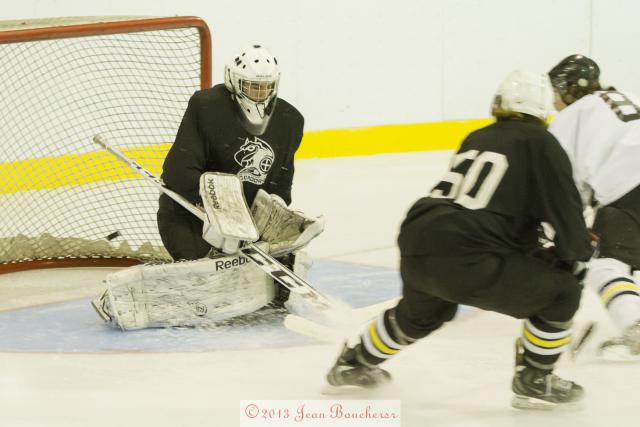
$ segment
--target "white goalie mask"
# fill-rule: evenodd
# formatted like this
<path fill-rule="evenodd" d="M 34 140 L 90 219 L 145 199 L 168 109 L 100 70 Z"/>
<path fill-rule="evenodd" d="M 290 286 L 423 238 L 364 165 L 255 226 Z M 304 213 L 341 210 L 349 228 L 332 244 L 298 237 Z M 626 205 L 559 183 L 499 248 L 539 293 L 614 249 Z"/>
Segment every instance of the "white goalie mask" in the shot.
<path fill-rule="evenodd" d="M 548 76 L 544 74 L 538 74 L 533 72 L 517 70 L 510 73 L 501 84 L 495 96 L 492 108 L 492 112 L 493 116 L 504 115 L 511 113 L 520 113 L 530 115 L 536 117 L 544 122 L 553 110 L 553 90 Z"/>
<path fill-rule="evenodd" d="M 260 45 L 252 45 L 243 50 L 229 63 L 225 67 L 225 86 L 233 95 L 241 112 L 240 117 L 244 128 L 250 133 L 257 136 L 262 135 L 266 130 L 277 100 L 277 93 L 280 75 L 276 58 Z"/>

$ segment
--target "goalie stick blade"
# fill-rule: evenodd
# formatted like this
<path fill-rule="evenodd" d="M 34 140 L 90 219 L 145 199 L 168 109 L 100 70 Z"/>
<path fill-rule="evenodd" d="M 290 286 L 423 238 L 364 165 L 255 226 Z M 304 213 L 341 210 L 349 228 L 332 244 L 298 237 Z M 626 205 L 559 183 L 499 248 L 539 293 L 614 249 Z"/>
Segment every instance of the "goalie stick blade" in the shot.
<path fill-rule="evenodd" d="M 317 340 L 325 342 L 337 342 L 343 339 L 339 331 L 320 324 L 293 314 L 289 314 L 285 318 L 283 323 L 286 328 L 292 331 Z"/>
<path fill-rule="evenodd" d="M 333 328 L 295 314 L 290 314 L 286 316 L 283 323 L 286 328 L 294 332 L 325 342 L 336 342 L 344 340 L 345 336 L 350 335 L 348 330 L 350 326 L 359 327 L 361 323 L 366 323 L 384 311 L 396 305 L 400 298 L 393 298 L 383 302 L 363 307 L 352 309 L 352 314 L 349 318 L 352 324 L 343 324 Z"/>

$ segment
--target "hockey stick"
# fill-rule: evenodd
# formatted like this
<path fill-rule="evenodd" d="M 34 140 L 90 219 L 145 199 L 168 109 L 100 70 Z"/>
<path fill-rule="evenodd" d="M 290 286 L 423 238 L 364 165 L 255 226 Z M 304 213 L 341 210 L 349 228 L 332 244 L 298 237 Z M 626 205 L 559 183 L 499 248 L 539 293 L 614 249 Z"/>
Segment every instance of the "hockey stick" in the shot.
<path fill-rule="evenodd" d="M 270 255 L 251 242 L 246 242 L 239 251 L 252 261 L 267 274 L 279 283 L 291 291 L 305 298 L 322 310 L 339 308 L 327 298 L 316 290 L 308 283 L 293 273 Z M 101 135 L 94 135 L 93 142 L 99 145 L 142 176 L 161 191 L 204 222 L 207 217 L 203 209 L 193 204 L 177 193 L 167 188 L 163 182 L 136 162 L 130 159 L 118 149 L 109 145 Z"/>
<path fill-rule="evenodd" d="M 571 360 L 575 361 L 581 352 L 585 345 L 593 335 L 596 327 L 596 322 L 589 322 L 580 332 L 574 345 L 571 346 L 570 352 Z"/>
<path fill-rule="evenodd" d="M 344 332 L 338 329 L 329 327 L 300 316 L 293 314 L 288 314 L 285 318 L 283 324 L 286 328 L 301 335 L 309 337 L 322 342 L 336 342 L 344 339 L 343 333 Z"/>
<path fill-rule="evenodd" d="M 327 326 L 306 318 L 293 314 L 288 314 L 285 318 L 284 325 L 287 329 L 308 337 L 325 342 L 335 342 L 344 340 L 346 335 L 344 327 L 348 325 L 339 325 L 340 328 Z M 370 321 L 388 309 L 396 306 L 400 298 L 393 298 L 379 303 L 359 308 L 353 309 L 351 319 L 352 326 L 356 326 L 360 323 L 365 323 Z"/>

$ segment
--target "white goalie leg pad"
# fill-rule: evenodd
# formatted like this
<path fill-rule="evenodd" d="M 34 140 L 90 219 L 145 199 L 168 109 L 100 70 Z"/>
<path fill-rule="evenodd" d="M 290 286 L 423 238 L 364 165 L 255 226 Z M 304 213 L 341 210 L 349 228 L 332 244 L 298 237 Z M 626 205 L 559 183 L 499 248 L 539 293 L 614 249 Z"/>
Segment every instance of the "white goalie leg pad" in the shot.
<path fill-rule="evenodd" d="M 259 235 L 243 194 L 242 184 L 236 175 L 208 172 L 201 175 L 200 182 L 200 193 L 206 214 L 206 219 L 203 226 L 203 239 L 216 248 L 227 254 L 237 253 L 241 241 L 254 242 L 259 239 Z"/>
<path fill-rule="evenodd" d="M 289 209 L 281 198 L 276 195 L 270 194 L 261 189 L 259 190 L 253 203 L 251 212 L 260 235 L 260 239 L 270 244 L 270 252 L 276 256 L 292 252 L 304 247 L 324 230 L 324 220 L 323 216 L 315 217 L 309 216 L 300 211 Z"/>
<path fill-rule="evenodd" d="M 273 280 L 243 255 L 218 257 L 217 258 L 150 266 L 146 265 L 131 267 L 108 276 L 106 280 L 108 287 L 101 302 L 99 313 L 110 324 L 123 330 L 131 330 L 154 327 L 195 326 L 207 326 L 226 319 L 253 312 L 266 305 L 275 297 L 275 286 Z"/>

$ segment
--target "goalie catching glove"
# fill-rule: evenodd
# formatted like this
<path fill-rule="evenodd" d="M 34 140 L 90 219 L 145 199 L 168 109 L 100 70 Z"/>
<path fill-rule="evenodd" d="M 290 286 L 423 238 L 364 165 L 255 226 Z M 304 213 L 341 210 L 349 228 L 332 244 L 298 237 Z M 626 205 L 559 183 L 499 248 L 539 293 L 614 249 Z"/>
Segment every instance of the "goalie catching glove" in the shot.
<path fill-rule="evenodd" d="M 251 212 L 262 241 L 269 243 L 271 255 L 279 256 L 296 251 L 304 247 L 324 230 L 324 220 L 323 216 L 315 217 L 309 216 L 300 211 L 290 209 L 280 197 L 260 189 L 253 203 Z"/>
<path fill-rule="evenodd" d="M 260 189 L 257 194 L 250 213 L 245 200 L 241 182 L 237 176 L 213 172 L 203 173 L 200 179 L 200 192 L 206 216 L 203 222 L 203 239 L 217 249 L 227 254 L 237 253 L 242 241 L 255 242 L 259 238 L 269 244 L 273 255 L 278 256 L 293 252 L 305 246 L 324 230 L 324 219 L 320 217 L 311 217 L 299 211 L 290 209 L 280 197 Z"/>

